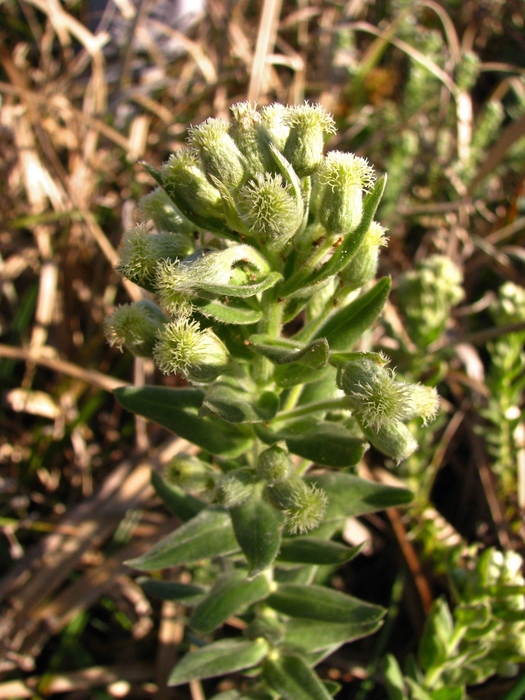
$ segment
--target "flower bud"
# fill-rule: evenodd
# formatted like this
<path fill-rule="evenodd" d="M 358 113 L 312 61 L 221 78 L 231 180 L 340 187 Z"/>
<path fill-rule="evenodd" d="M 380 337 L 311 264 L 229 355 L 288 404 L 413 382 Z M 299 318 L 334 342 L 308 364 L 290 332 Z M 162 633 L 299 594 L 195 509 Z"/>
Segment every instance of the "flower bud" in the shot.
<path fill-rule="evenodd" d="M 271 157 L 268 145 L 271 138 L 263 122 L 261 114 L 247 102 L 240 102 L 231 106 L 232 119 L 231 134 L 247 163 L 247 169 L 252 177 L 257 173 L 275 170 L 275 165 Z"/>
<path fill-rule="evenodd" d="M 257 471 L 260 477 L 269 481 L 276 481 L 287 478 L 290 474 L 291 466 L 291 461 L 288 452 L 276 445 L 275 444 L 262 452 L 259 456 L 257 464 Z"/>
<path fill-rule="evenodd" d="M 370 228 L 356 254 L 352 259 L 349 265 L 340 273 L 340 277 L 344 283 L 346 288 L 353 290 L 360 288 L 375 277 L 377 270 L 379 254 L 379 248 L 386 245 L 387 238 L 385 234 L 385 228 L 376 222 L 372 222 Z"/>
<path fill-rule="evenodd" d="M 241 218 L 247 229 L 247 235 L 256 237 L 268 242 L 269 250 L 280 250 L 293 236 L 301 224 L 303 216 L 302 203 L 295 198 L 289 185 L 284 183 L 281 175 L 273 175 L 267 172 L 265 175 L 259 174 L 250 182 L 240 189 L 238 196 L 238 204 Z"/>
<path fill-rule="evenodd" d="M 285 517 L 287 530 L 292 534 L 304 533 L 318 526 L 322 521 L 326 510 L 328 499 L 326 493 L 314 485 L 308 485 L 299 477 L 294 476 L 276 481 L 268 487 L 267 493 L 274 506 L 280 510 Z"/>
<path fill-rule="evenodd" d="M 376 431 L 364 424 L 361 424 L 361 428 L 368 441 L 378 450 L 387 456 L 391 458 L 398 464 L 402 461 L 407 458 L 418 448 L 418 444 L 410 431 L 405 424 L 397 420 L 387 424 Z"/>
<path fill-rule="evenodd" d="M 319 182 L 323 189 L 320 200 L 319 211 L 320 222 L 330 234 L 347 234 L 356 229 L 362 219 L 363 211 L 363 194 L 374 183 L 374 171 L 365 159 L 358 157 L 353 154 L 334 151 L 329 153 L 319 166 L 318 175 Z"/>
<path fill-rule="evenodd" d="M 392 422 L 406 420 L 411 416 L 409 391 L 408 385 L 395 381 L 395 375 L 393 371 L 379 365 L 372 360 L 363 358 L 348 362 L 339 373 L 338 380 L 338 385 L 346 394 L 350 405 L 354 413 L 361 423 L 373 430 L 377 431 Z"/>
<path fill-rule="evenodd" d="M 153 351 L 154 358 L 160 370 L 166 374 L 178 372 L 191 381 L 197 383 L 206 383 L 212 381 L 225 371 L 229 358 L 228 351 L 222 342 L 210 328 L 201 329 L 198 323 L 183 316 L 167 324 L 159 331 Z"/>
<path fill-rule="evenodd" d="M 255 480 L 255 476 L 252 470 L 243 468 L 233 471 L 221 476 L 215 488 L 214 497 L 218 504 L 223 506 L 228 509 L 234 508 L 241 505 L 249 498 L 253 491 Z"/>
<path fill-rule="evenodd" d="M 165 232 L 178 232 L 176 233 L 191 235 L 195 228 L 183 215 L 174 204 L 163 189 L 159 187 L 140 199 L 139 206 L 142 215 L 144 219 L 151 219 L 158 230 Z"/>
<path fill-rule="evenodd" d="M 273 103 L 262 108 L 261 113 L 262 122 L 266 131 L 275 147 L 280 151 L 283 151 L 288 137 L 290 133 L 290 126 L 285 120 L 285 114 L 288 110 L 284 105 L 277 103 Z"/>
<path fill-rule="evenodd" d="M 188 491 L 199 492 L 206 490 L 214 486 L 215 480 L 216 472 L 211 465 L 193 456 L 183 453 L 179 453 L 166 464 L 164 468 L 164 475 L 167 481 Z"/>
<path fill-rule="evenodd" d="M 408 419 L 417 418 L 422 418 L 425 426 L 434 420 L 439 410 L 439 397 L 436 389 L 417 383 L 419 384 L 410 384 L 406 385 L 409 398 Z"/>
<path fill-rule="evenodd" d="M 284 113 L 283 120 L 290 129 L 283 151 L 283 155 L 292 165 L 299 177 L 304 177 L 312 174 L 316 169 L 322 160 L 324 144 L 324 135 L 336 133 L 334 119 L 319 105 L 306 105 L 288 107 Z"/>
<path fill-rule="evenodd" d="M 236 189 L 245 178 L 245 162 L 241 152 L 228 132 L 230 127 L 228 123 L 221 119 L 210 118 L 198 126 L 191 128 L 189 134 L 189 143 L 199 151 L 207 176 L 211 179 L 216 178 L 227 188 Z"/>
<path fill-rule="evenodd" d="M 190 254 L 194 248 L 193 243 L 189 237 L 183 234 L 173 233 L 162 233 L 154 234 L 148 233 L 145 227 L 141 225 L 131 229 L 125 233 L 119 247 L 120 259 L 116 268 L 125 278 L 152 292 L 158 262 L 165 260 L 177 260 Z"/>
<path fill-rule="evenodd" d="M 163 185 L 168 195 L 184 214 L 190 218 L 192 213 L 201 218 L 208 218 L 223 219 L 223 213 L 221 197 L 217 189 L 210 184 L 198 162 L 198 154 L 190 149 L 182 149 L 170 156 L 167 163 L 163 166 L 161 174 Z"/>
<path fill-rule="evenodd" d="M 104 327 L 106 337 L 111 346 L 116 346 L 121 349 L 124 345 L 137 357 L 151 357 L 157 333 L 168 321 L 168 317 L 152 301 L 144 299 L 138 302 L 118 306 L 112 314 L 105 320 Z"/>

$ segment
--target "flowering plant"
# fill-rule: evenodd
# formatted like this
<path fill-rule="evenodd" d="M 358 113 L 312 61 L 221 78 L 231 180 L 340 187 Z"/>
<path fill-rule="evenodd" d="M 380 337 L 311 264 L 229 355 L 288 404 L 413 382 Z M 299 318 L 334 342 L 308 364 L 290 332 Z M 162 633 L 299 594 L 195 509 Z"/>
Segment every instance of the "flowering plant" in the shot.
<path fill-rule="evenodd" d="M 184 524 L 129 565 L 151 573 L 182 566 L 194 573 L 194 584 L 164 581 L 156 574 L 142 582 L 146 591 L 193 607 L 189 623 L 199 648 L 187 654 L 174 668 L 169 682 L 174 685 L 244 670 L 251 679 L 215 698 L 283 698 L 290 700 L 330 698 L 335 684 L 322 682 L 312 668 L 342 644 L 376 631 L 385 610 L 320 584 L 319 567 L 335 567 L 353 558 L 359 550 L 337 540 L 347 518 L 411 501 L 411 492 L 363 480 L 352 473 L 370 444 L 396 463 L 410 455 L 418 446 L 406 422 L 420 417 L 426 424 L 437 412 L 437 394 L 433 388 L 398 381 L 383 355 L 354 346 L 380 315 L 390 290 L 389 277 L 374 281 L 380 246 L 385 245 L 385 230 L 373 219 L 386 183 L 365 160 L 349 153 L 324 152 L 324 138 L 335 131 L 334 120 L 319 106 L 269 106 L 258 110 L 246 103 L 233 105 L 231 123 L 212 118 L 189 130 L 189 144 L 171 156 L 160 172 L 147 166 L 159 186 L 140 205 L 146 222 L 125 234 L 120 252 L 119 272 L 155 296 L 117 309 L 105 322 L 108 341 L 141 356 L 152 357 L 162 372 L 180 374 L 191 385 L 176 389 L 152 386 L 117 389 L 116 398 L 126 408 L 159 423 L 201 448 L 199 456 L 177 455 L 164 475 L 153 474 L 153 484 L 166 505 Z M 244 636 L 212 640 L 211 635 L 233 616 L 240 618 Z"/>

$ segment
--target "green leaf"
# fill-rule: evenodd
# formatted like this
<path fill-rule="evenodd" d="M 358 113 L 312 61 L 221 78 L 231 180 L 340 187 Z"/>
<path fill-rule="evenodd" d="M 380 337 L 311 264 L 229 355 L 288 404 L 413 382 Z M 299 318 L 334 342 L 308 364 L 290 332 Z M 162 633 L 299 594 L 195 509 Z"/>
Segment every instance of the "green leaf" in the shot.
<path fill-rule="evenodd" d="M 263 666 L 263 677 L 271 688 L 278 692 L 286 700 L 332 700 L 331 696 L 318 677 L 300 657 L 288 655 L 280 655 L 277 659 L 267 658 Z"/>
<path fill-rule="evenodd" d="M 207 283 L 204 281 L 199 281 L 198 286 L 199 289 L 209 293 L 229 297 L 238 297 L 245 298 L 253 296 L 273 287 L 282 279 L 282 275 L 278 272 L 275 271 L 267 273 L 261 280 L 250 284 L 240 285 Z"/>
<path fill-rule="evenodd" d="M 273 562 L 279 550 L 281 542 L 282 516 L 274 507 L 263 498 L 260 489 L 255 489 L 253 494 L 241 505 L 230 510 L 231 519 L 237 540 L 249 564 L 251 577 L 268 568 Z"/>
<path fill-rule="evenodd" d="M 319 475 L 308 475 L 304 478 L 307 483 L 314 484 L 325 491 L 328 497 L 328 504 L 323 523 L 327 523 L 382 510 L 389 507 L 405 505 L 411 502 L 413 498 L 412 492 L 406 489 L 378 484 L 349 474 L 333 472 Z"/>
<path fill-rule="evenodd" d="M 325 337 L 329 344 L 331 351 L 345 351 L 350 349 L 367 329 L 373 324 L 380 314 L 388 298 L 391 286 L 391 281 L 389 277 L 383 277 L 370 290 L 360 296 L 351 303 L 332 314 L 327 320 L 316 332 L 315 337 Z"/>
<path fill-rule="evenodd" d="M 360 625 L 377 623 L 382 618 L 386 611 L 380 606 L 370 604 L 336 590 L 316 585 L 307 586 L 298 584 L 280 584 L 277 590 L 267 598 L 267 605 L 289 616 L 341 623 L 347 622 Z"/>
<path fill-rule="evenodd" d="M 261 638 L 254 641 L 238 639 L 227 639 L 216 642 L 184 656 L 180 662 L 176 665 L 171 674 L 168 681 L 168 686 L 175 686 L 195 680 L 219 676 L 253 667 L 260 663 L 268 652 L 268 643 Z"/>
<path fill-rule="evenodd" d="M 218 416 L 229 423 L 251 423 L 271 420 L 275 415 L 279 407 L 279 399 L 277 395 L 271 392 L 264 392 L 261 396 L 257 397 L 227 383 L 219 381 L 211 386 L 206 392 L 202 405 L 201 415 L 206 415 L 203 411 L 208 411 Z"/>
<path fill-rule="evenodd" d="M 212 318 L 221 323 L 236 325 L 248 325 L 256 323 L 262 318 L 262 309 L 247 306 L 241 299 L 227 298 L 224 302 L 217 300 L 210 301 L 204 300 L 195 300 L 195 305 L 198 311 L 207 317 Z"/>
<path fill-rule="evenodd" d="M 409 700 L 409 699 L 405 692 L 405 685 L 403 675 L 396 658 L 391 654 L 387 654 L 383 664 L 383 674 L 385 686 L 387 691 L 389 700 Z"/>
<path fill-rule="evenodd" d="M 206 597 L 196 607 L 190 620 L 190 626 L 198 632 L 205 634 L 212 631 L 221 625 L 230 617 L 241 611 L 246 607 L 268 596 L 270 592 L 270 586 L 266 575 L 260 575 L 250 580 L 246 579 L 246 571 L 236 571 L 218 576 L 212 588 Z"/>
<path fill-rule="evenodd" d="M 151 481 L 156 493 L 161 499 L 168 510 L 183 521 L 189 520 L 205 508 L 207 504 L 191 495 L 186 493 L 176 485 L 170 484 L 166 481 L 156 472 L 152 470 L 151 475 Z"/>
<path fill-rule="evenodd" d="M 297 563 L 323 565 L 340 565 L 354 558 L 360 551 L 362 547 L 350 547 L 333 541 L 307 536 L 300 536 L 293 538 L 283 538 L 280 551 L 278 557 L 278 561 L 283 561 Z"/>
<path fill-rule="evenodd" d="M 465 696 L 465 689 L 461 686 L 448 686 L 435 690 L 430 691 L 430 697 L 434 700 L 464 700 Z M 509 700 L 506 696 L 504 700 Z"/>
<path fill-rule="evenodd" d="M 198 412 L 204 398 L 203 390 L 194 388 L 174 389 L 163 387 L 146 386 L 144 387 L 124 387 L 116 389 L 114 393 L 120 404 L 128 410 L 152 420 L 196 445 L 214 454 L 229 457 L 236 457 L 243 453 L 250 447 L 251 438 L 239 428 L 210 417 L 199 418 Z"/>
<path fill-rule="evenodd" d="M 434 601 L 431 611 L 426 621 L 422 637 L 420 641 L 418 655 L 419 663 L 423 671 L 440 666 L 453 654 L 454 650 L 450 648 L 450 643 L 454 635 L 454 621 L 447 602 L 444 599 L 440 598 Z"/>
<path fill-rule="evenodd" d="M 140 161 L 140 163 L 144 168 L 156 182 L 159 186 L 163 187 L 163 183 L 161 174 L 159 170 L 152 166 L 148 163 L 144 161 Z"/>
<path fill-rule="evenodd" d="M 342 425 L 326 421 L 319 421 L 312 417 L 308 417 L 289 424 L 275 432 L 260 426 L 256 426 L 256 431 L 261 440 L 269 444 L 285 439 L 290 452 L 320 465 L 332 467 L 340 467 L 353 466 L 361 460 L 366 448 L 366 443 L 355 437 Z"/>
<path fill-rule="evenodd" d="M 268 336 L 254 334 L 248 338 L 250 346 L 255 353 L 262 355 L 272 361 L 274 364 L 281 365 L 298 362 L 310 368 L 319 369 L 325 366 L 328 362 L 330 349 L 325 338 L 319 338 L 307 344 L 302 344 L 291 340 L 283 339 L 275 339 Z"/>
<path fill-rule="evenodd" d="M 206 508 L 189 521 L 157 543 L 151 550 L 136 558 L 125 562 L 129 566 L 144 571 L 156 570 L 195 562 L 228 554 L 238 550 L 238 544 L 234 534 L 229 515 L 226 511 L 212 508 Z"/>
<path fill-rule="evenodd" d="M 196 605 L 205 597 L 207 590 L 200 586 L 175 582 L 164 581 L 143 577 L 139 577 L 137 580 L 146 594 L 157 598 L 163 600 L 177 601 L 186 605 Z"/>
<path fill-rule="evenodd" d="M 348 623 L 326 622 L 320 623 L 316 620 L 297 618 L 292 618 L 286 623 L 285 632 L 285 644 L 291 649 L 310 654 L 331 648 L 336 648 L 344 644 L 374 633 L 382 624 L 381 619 L 363 623 Z"/>
<path fill-rule="evenodd" d="M 274 370 L 274 378 L 278 386 L 284 388 L 289 388 L 301 384 L 307 384 L 321 380 L 333 373 L 333 368 L 328 366 L 323 367 L 320 369 L 313 368 L 303 364 L 296 363 L 296 364 L 277 366 Z"/>

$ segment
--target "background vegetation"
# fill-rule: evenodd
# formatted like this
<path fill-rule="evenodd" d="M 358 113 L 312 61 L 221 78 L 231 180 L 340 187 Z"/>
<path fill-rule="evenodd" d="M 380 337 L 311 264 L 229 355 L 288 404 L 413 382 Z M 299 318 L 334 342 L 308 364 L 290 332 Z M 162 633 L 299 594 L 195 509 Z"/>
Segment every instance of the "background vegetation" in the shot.
<path fill-rule="evenodd" d="M 116 4 L 112 20 L 99 27 L 94 4 L 46 0 L 0 3 L 0 250 L 0 378 L 3 402 L 0 408 L 0 544 L 2 616 L 0 620 L 0 698 L 45 697 L 98 698 L 206 698 L 212 687 L 165 688 L 165 680 L 183 650 L 184 608 L 148 599 L 123 561 L 137 556 L 177 524 L 152 493 L 149 468 L 159 468 L 185 446 L 156 426 L 133 417 L 118 407 L 109 391 L 126 383 L 177 382 L 157 375 L 152 365 L 109 348 L 103 337 L 103 320 L 116 304 L 138 298 L 139 291 L 114 271 L 121 234 L 138 220 L 137 202 L 153 185 L 140 160 L 159 166 L 186 139 L 186 127 L 210 116 L 227 116 L 230 103 L 248 98 L 263 103 L 319 102 L 337 118 L 338 135 L 327 147 L 357 152 L 390 178 L 377 220 L 388 226 L 390 241 L 381 258 L 380 271 L 393 276 L 394 290 L 384 318 L 366 342 L 388 353 L 405 378 L 437 383 L 442 399 L 442 414 L 420 440 L 422 449 L 398 468 L 371 450 L 360 472 L 383 482 L 407 485 L 417 494 L 413 507 L 349 522 L 344 538 L 351 544 L 365 543 L 364 554 L 331 575 L 333 586 L 390 609 L 386 624 L 376 636 L 345 647 L 323 663 L 320 674 L 343 684 L 338 698 L 383 698 L 384 654 L 392 651 L 400 663 L 417 651 L 430 610 L 446 600 L 454 611 L 476 595 L 461 588 L 462 571 L 474 570 L 485 547 L 524 554 L 525 432 L 522 416 L 524 374 L 525 300 L 517 286 L 524 281 L 525 31 L 520 1 L 345 3 L 209 0 L 206 10 L 184 33 L 169 26 L 159 4 L 153 17 L 148 5 Z M 491 674 L 468 688 L 472 698 L 508 698 L 520 676 L 507 680 Z M 424 266 L 433 253 L 450 257 L 462 271 L 464 282 Z M 495 639 L 509 638 L 508 629 L 501 629 Z M 420 266 L 417 280 L 406 274 Z"/>

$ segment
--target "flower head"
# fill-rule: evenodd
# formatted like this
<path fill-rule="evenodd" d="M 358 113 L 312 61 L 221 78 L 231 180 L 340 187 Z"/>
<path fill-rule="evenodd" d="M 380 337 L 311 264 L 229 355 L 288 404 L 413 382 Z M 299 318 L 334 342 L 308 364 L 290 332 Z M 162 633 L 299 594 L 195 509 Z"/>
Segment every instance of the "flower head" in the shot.
<path fill-rule="evenodd" d="M 115 346 L 121 349 L 124 345 L 135 355 L 141 357 L 151 357 L 157 333 L 168 321 L 167 316 L 152 302 L 148 300 L 142 300 L 138 302 L 118 306 L 110 316 L 106 318 L 104 325 L 105 335 L 111 346 Z"/>
<path fill-rule="evenodd" d="M 320 164 L 318 172 L 318 182 L 322 189 L 319 210 L 320 221 L 329 232 L 346 234 L 354 230 L 360 223 L 363 212 L 363 195 L 373 184 L 375 178 L 373 169 L 366 160 L 350 153 L 331 151 Z"/>
<path fill-rule="evenodd" d="M 193 244 L 190 238 L 183 234 L 171 233 L 164 233 L 152 234 L 148 232 L 145 226 L 141 225 L 129 230 L 124 235 L 119 248 L 120 258 L 116 268 L 123 276 L 142 287 L 152 291 L 157 265 L 162 261 L 169 260 L 174 261 L 189 255 L 193 250 Z"/>
<path fill-rule="evenodd" d="M 292 237 L 299 227 L 303 218 L 302 205 L 294 198 L 290 185 L 284 184 L 281 175 L 264 174 L 257 174 L 255 178 L 241 189 L 239 193 L 239 206 L 242 219 L 248 230 L 250 235 L 255 235 L 268 240 L 270 249 L 280 249 Z"/>
<path fill-rule="evenodd" d="M 272 502 L 285 516 L 287 529 L 291 534 L 304 533 L 316 527 L 322 522 L 328 503 L 328 498 L 325 492 L 314 485 L 307 485 L 300 477 L 292 476 L 292 477 L 275 481 L 268 488 L 268 494 Z"/>
<path fill-rule="evenodd" d="M 228 351 L 222 342 L 210 328 L 201 329 L 198 322 L 183 316 L 165 325 L 159 332 L 153 351 L 153 356 L 160 370 L 166 374 L 170 373 L 179 372 L 189 380 L 198 383 L 206 383 L 212 381 L 225 371 L 229 358 Z"/>
<path fill-rule="evenodd" d="M 333 118 L 319 105 L 306 105 L 288 107 L 283 114 L 282 121 L 290 130 L 282 153 L 292 165 L 300 177 L 310 175 L 315 171 L 322 159 L 324 144 L 324 136 L 335 132 L 335 124 Z"/>

